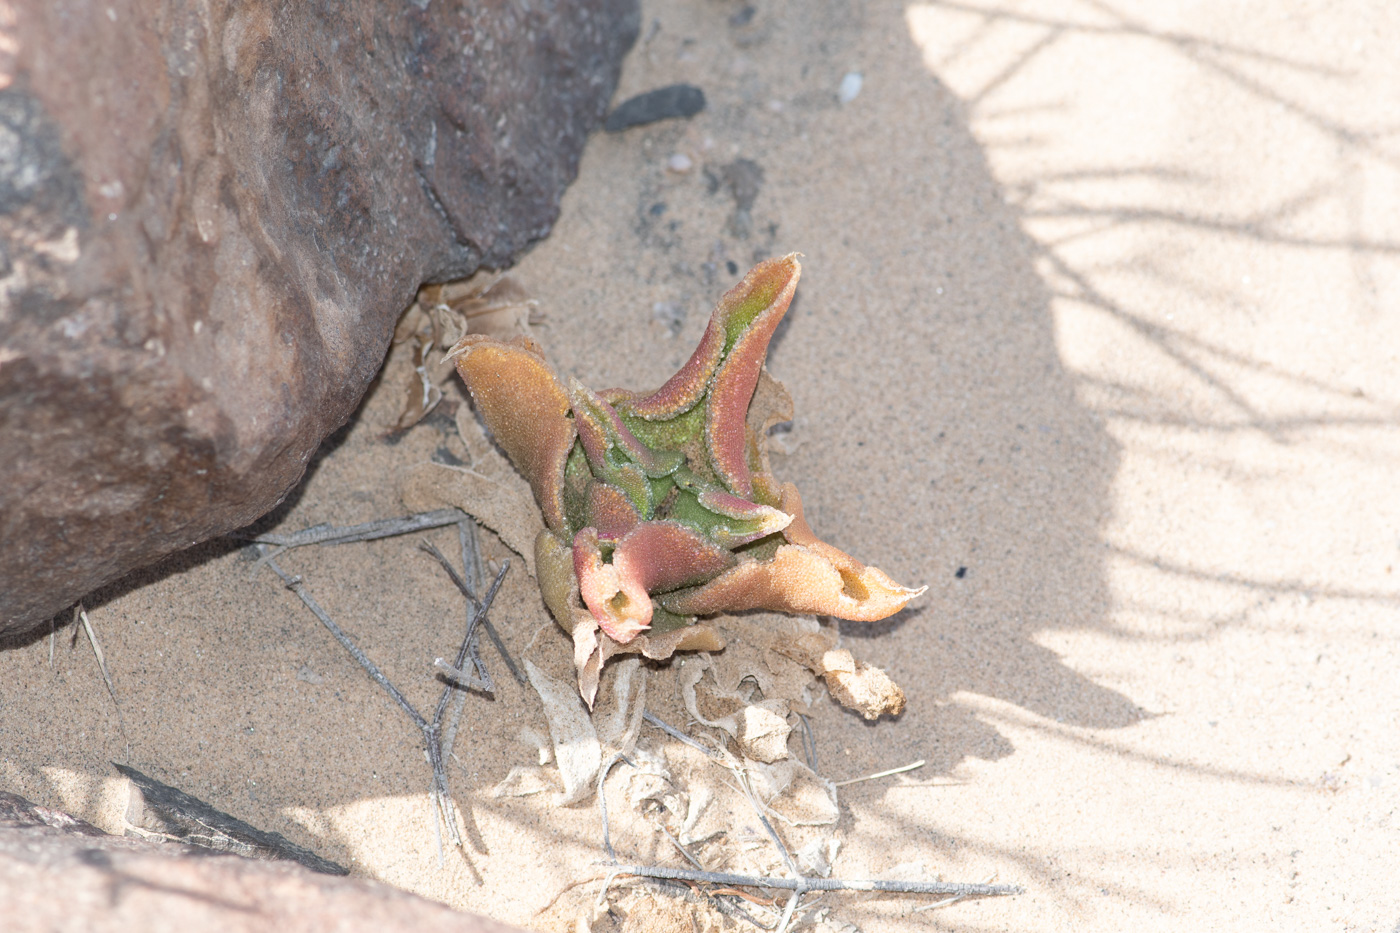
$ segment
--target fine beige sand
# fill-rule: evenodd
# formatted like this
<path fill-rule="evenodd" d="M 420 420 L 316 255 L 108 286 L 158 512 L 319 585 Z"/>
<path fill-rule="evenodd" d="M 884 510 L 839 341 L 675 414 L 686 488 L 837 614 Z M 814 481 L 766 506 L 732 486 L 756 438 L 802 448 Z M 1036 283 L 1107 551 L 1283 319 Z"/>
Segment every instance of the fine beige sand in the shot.
<path fill-rule="evenodd" d="M 710 104 L 699 116 L 593 139 L 555 230 L 512 273 L 539 302 L 537 336 L 559 369 L 595 387 L 659 385 L 691 352 L 715 300 L 758 257 L 803 252 L 799 294 L 768 361 L 797 403 L 773 470 L 802 488 L 812 526 L 829 541 L 929 593 L 885 623 L 839 625 L 845 647 L 889 672 L 909 694 L 906 713 L 871 725 L 820 696 L 811 713 L 819 773 L 838 781 L 925 759 L 921 770 L 841 788 L 834 875 L 1010 882 L 1027 893 L 913 912 L 931 897 L 832 895 L 798 919 L 833 930 L 1395 930 L 1400 918 L 1400 333 L 1400 8 L 1385 3 L 899 2 L 650 0 L 617 99 L 677 81 L 701 85 Z M 568 931 L 601 884 L 592 881 L 539 914 L 567 884 L 597 875 L 602 843 L 596 808 L 489 794 L 515 765 L 539 765 L 520 728 L 546 731 L 540 701 L 484 646 L 499 692 L 467 699 L 452 777 L 469 844 L 439 862 L 427 803 L 428 769 L 414 728 L 290 593 L 226 541 L 209 543 L 93 597 L 89 614 L 111 670 L 126 737 L 80 625 L 0 656 L 0 786 L 120 832 L 126 787 L 108 762 L 130 764 L 368 876 L 515 924 Z M 280 559 L 422 710 L 436 702 L 430 663 L 461 639 L 461 604 L 438 567 L 408 538 L 288 553 Z M 397 352 L 352 425 L 332 439 L 279 518 L 278 531 L 402 515 L 402 478 L 456 438 L 452 418 L 437 415 L 390 439 L 412 366 Z M 561 676 L 570 653 L 517 559 L 493 614 L 508 646 Z M 628 810 L 625 767 L 608 782 L 623 857 L 675 860 Z M 651 672 L 647 705 L 690 730 L 671 670 Z M 731 842 L 739 852 L 753 817 L 738 814 Z M 487 558 L 512 556 L 488 533 Z M 423 535 L 450 551 L 454 531 Z"/>

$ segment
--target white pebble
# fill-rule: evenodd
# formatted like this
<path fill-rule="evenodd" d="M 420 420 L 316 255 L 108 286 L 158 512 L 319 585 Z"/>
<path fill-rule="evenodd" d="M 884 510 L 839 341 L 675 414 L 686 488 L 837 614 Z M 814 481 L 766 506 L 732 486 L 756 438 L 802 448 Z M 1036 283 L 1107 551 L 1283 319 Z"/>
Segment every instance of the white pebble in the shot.
<path fill-rule="evenodd" d="M 860 94 L 863 83 L 863 77 L 861 73 L 855 72 L 849 72 L 842 78 L 838 92 L 838 98 L 842 104 L 850 103 Z"/>
<path fill-rule="evenodd" d="M 671 155 L 667 161 L 667 169 L 672 172 L 681 174 L 689 172 L 693 168 L 693 163 L 690 157 L 683 153 L 676 153 Z"/>

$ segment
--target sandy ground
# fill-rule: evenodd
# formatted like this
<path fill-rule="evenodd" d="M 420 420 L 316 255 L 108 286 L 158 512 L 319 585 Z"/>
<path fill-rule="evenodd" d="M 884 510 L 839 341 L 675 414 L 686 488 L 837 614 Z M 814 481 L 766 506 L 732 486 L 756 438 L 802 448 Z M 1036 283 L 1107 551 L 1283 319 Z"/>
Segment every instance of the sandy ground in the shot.
<path fill-rule="evenodd" d="M 774 471 L 803 489 L 812 525 L 831 542 L 930 592 L 890 621 L 840 626 L 848 648 L 892 673 L 910 695 L 904 716 L 870 725 L 823 699 L 812 716 L 820 773 L 841 780 L 924 758 L 920 771 L 842 788 L 837 876 L 907 872 L 1023 885 L 1025 895 L 914 913 L 927 897 L 831 898 L 828 922 L 875 930 L 1380 930 L 1400 926 L 1400 614 L 1400 274 L 1400 12 L 1386 3 L 860 3 L 654 0 L 618 98 L 680 80 L 703 86 L 710 106 L 696 118 L 593 139 L 557 227 L 515 270 L 547 318 L 538 335 L 558 367 L 592 385 L 656 386 L 691 352 L 714 300 L 756 258 L 797 250 L 806 255 L 798 299 L 769 359 L 798 406 Z M 468 700 L 453 788 L 467 813 L 468 848 L 439 865 L 426 803 L 428 770 L 412 726 L 291 595 L 226 542 L 213 542 L 99 595 L 90 605 L 121 705 L 133 765 L 369 876 L 516 924 L 571 927 L 572 918 L 535 915 L 567 883 L 593 874 L 601 854 L 597 811 L 487 793 L 515 765 L 537 762 L 518 727 L 545 728 L 536 694 L 510 680 L 489 648 L 500 691 Z M 129 760 L 122 729 L 82 630 L 70 627 L 0 656 L 0 786 L 119 831 L 126 790 L 108 762 Z M 422 709 L 437 697 L 427 665 L 460 639 L 461 609 L 438 567 L 404 539 L 287 554 L 282 560 Z M 280 517 L 280 530 L 401 515 L 400 478 L 450 439 L 451 418 L 436 417 L 386 442 L 409 369 L 397 358 L 348 431 L 337 434 Z M 511 573 L 495 613 L 507 644 L 562 672 L 568 653 L 525 573 Z M 730 183 L 739 159 L 762 170 L 751 207 L 740 211 Z M 648 702 L 685 724 L 673 684 L 656 671 Z M 615 843 L 641 858 L 667 854 L 623 825 Z M 848 72 L 863 76 L 854 100 L 837 97 Z M 692 161 L 690 172 L 667 171 L 675 153 Z M 510 553 L 487 535 L 488 558 Z"/>

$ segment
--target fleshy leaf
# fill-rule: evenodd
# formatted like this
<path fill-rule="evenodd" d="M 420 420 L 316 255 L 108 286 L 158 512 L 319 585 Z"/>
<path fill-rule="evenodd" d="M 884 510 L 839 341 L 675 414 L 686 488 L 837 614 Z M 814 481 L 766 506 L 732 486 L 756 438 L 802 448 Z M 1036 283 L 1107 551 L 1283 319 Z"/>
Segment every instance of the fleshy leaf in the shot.
<path fill-rule="evenodd" d="M 562 531 L 563 537 L 568 541 L 580 529 L 589 523 L 586 518 L 588 491 L 594 480 L 581 441 L 576 441 L 566 461 L 562 497 L 565 512 L 566 526 Z"/>
<path fill-rule="evenodd" d="M 701 449 L 699 442 L 703 435 L 706 411 L 702 405 L 664 421 L 648 421 L 634 414 L 615 401 L 614 408 L 633 434 L 652 448 L 687 451 L 693 446 L 698 453 Z"/>
<path fill-rule="evenodd" d="M 657 391 L 645 396 L 636 396 L 617 403 L 627 411 L 649 421 L 668 420 L 689 411 L 701 401 L 722 358 L 729 353 L 745 330 L 776 303 L 781 303 L 784 308 L 776 313 L 779 319 L 790 300 L 800 268 L 794 253 L 783 258 L 760 263 L 723 296 L 713 312 L 700 344 L 685 365 Z"/>
<path fill-rule="evenodd" d="M 700 344 L 687 362 L 666 384 L 650 395 L 629 399 L 618 404 L 627 411 L 649 421 L 669 420 L 694 408 L 704 395 L 712 375 L 720 360 L 725 347 L 725 330 L 717 309 L 710 322 Z"/>
<path fill-rule="evenodd" d="M 557 622 L 573 639 L 580 694 L 591 709 L 595 698 L 602 666 L 610 658 L 619 654 L 639 653 L 653 660 L 665 660 L 678 650 L 719 651 L 725 647 L 724 640 L 715 629 L 703 624 L 675 624 L 684 620 L 661 609 L 657 621 L 665 623 L 659 631 L 640 634 L 624 645 L 608 637 L 599 638 L 600 627 L 589 611 L 581 605 L 578 581 L 573 568 L 573 557 L 568 544 L 545 529 L 537 538 L 535 552 L 538 579 L 545 602 Z"/>
<path fill-rule="evenodd" d="M 708 487 L 701 490 L 698 495 L 698 502 L 709 510 L 730 518 L 767 525 L 765 534 L 783 530 L 791 521 L 791 516 L 773 507 L 756 504 L 713 487 Z"/>
<path fill-rule="evenodd" d="M 792 516 L 792 520 L 782 533 L 790 544 L 798 545 L 813 551 L 833 566 L 841 576 L 845 590 L 855 598 L 863 600 L 875 594 L 908 594 L 904 601 L 926 592 L 927 586 L 912 591 L 900 586 L 876 568 L 869 567 L 837 548 L 819 539 L 805 520 L 801 497 L 793 483 L 784 483 L 781 492 L 781 508 Z"/>
<path fill-rule="evenodd" d="M 728 319 L 728 325 L 734 333 L 733 342 L 712 379 L 706 405 L 705 441 L 712 466 L 729 490 L 745 498 L 752 494 L 753 486 L 747 454 L 746 416 L 757 385 L 771 337 L 791 302 L 800 274 L 800 265 L 794 253 L 780 259 L 760 263 L 740 285 L 749 284 L 749 292 Z"/>
<path fill-rule="evenodd" d="M 765 367 L 761 372 L 746 418 L 747 452 L 753 487 L 752 499 L 756 502 L 775 506 L 779 504 L 779 484 L 772 474 L 767 455 L 766 445 L 770 429 L 776 424 L 792 420 L 794 413 L 793 401 L 785 387 L 768 373 Z"/>
<path fill-rule="evenodd" d="M 450 350 L 447 358 L 456 360 L 456 366 L 488 428 L 517 469 L 528 479 L 549 529 L 561 532 L 565 527 L 563 492 L 564 467 L 575 437 L 568 399 L 543 357 L 540 347 L 528 337 L 520 336 L 507 343 L 482 335 L 468 334 Z"/>
<path fill-rule="evenodd" d="M 622 462 L 610 471 L 610 478 L 614 484 L 626 493 L 642 518 L 649 519 L 654 513 L 655 498 L 653 488 L 642 467 L 632 462 Z"/>
<path fill-rule="evenodd" d="M 607 451 L 614 450 L 640 466 L 649 477 L 656 478 L 671 474 L 683 464 L 685 458 L 676 450 L 653 450 L 642 443 L 623 422 L 613 406 L 572 378 L 569 387 L 569 396 L 585 451 L 596 472 L 607 459 Z"/>
<path fill-rule="evenodd" d="M 722 547 L 732 549 L 783 530 L 791 520 L 790 516 L 773 507 L 758 505 L 732 495 L 716 487 L 698 483 L 688 486 L 684 485 L 670 505 L 669 517 L 702 532 Z"/>
<path fill-rule="evenodd" d="M 594 480 L 588 488 L 585 518 L 588 526 L 596 528 L 600 541 L 615 542 L 635 528 L 641 519 L 633 503 L 622 490 L 615 486 Z"/>
<path fill-rule="evenodd" d="M 867 567 L 861 581 L 866 592 L 858 597 L 847 590 L 842 575 L 829 561 L 808 548 L 785 543 L 767 560 L 743 559 L 734 567 L 704 585 L 661 595 L 658 599 L 668 611 L 682 615 L 698 615 L 756 609 L 825 615 L 856 621 L 874 621 L 885 618 L 901 609 L 924 589 L 912 590 L 899 586 L 876 568 Z"/>
<path fill-rule="evenodd" d="M 619 541 L 613 550 L 611 563 L 603 563 L 598 532 L 590 527 L 580 531 L 573 541 L 573 561 L 581 597 L 601 629 L 613 639 L 625 644 L 650 625 L 652 616 L 651 594 L 696 584 L 712 578 L 734 563 L 733 556 L 693 530 L 673 521 L 642 522 Z"/>
<path fill-rule="evenodd" d="M 567 632 L 572 632 L 575 622 L 575 609 L 580 603 L 578 581 L 574 571 L 574 559 L 569 544 L 545 528 L 538 535 L 535 542 L 535 556 L 536 576 L 544 602 L 557 623 Z"/>
<path fill-rule="evenodd" d="M 575 537 L 573 544 L 573 563 L 581 597 L 604 633 L 618 643 L 625 644 L 649 627 L 651 615 L 651 599 L 642 583 L 633 575 L 625 575 L 617 565 L 603 562 L 596 529 L 584 528 Z"/>
<path fill-rule="evenodd" d="M 671 613 L 653 600 L 653 614 L 651 626 L 649 633 L 652 638 L 693 625 L 695 621 L 692 617 L 681 616 Z"/>
<path fill-rule="evenodd" d="M 622 578 L 635 580 L 650 593 L 666 591 L 706 581 L 734 564 L 733 556 L 691 529 L 673 521 L 653 521 L 641 523 L 621 540 L 613 554 L 613 563 Z"/>
<path fill-rule="evenodd" d="M 592 406 L 588 405 L 579 390 L 580 386 L 571 380 L 569 391 L 570 406 L 574 411 L 576 430 L 589 465 L 595 475 L 599 475 L 609 469 L 608 452 L 610 445 L 601 414 Z"/>
<path fill-rule="evenodd" d="M 666 477 L 680 468 L 685 458 L 679 450 L 653 450 L 641 442 L 627 427 L 610 404 L 571 378 L 569 388 L 569 394 L 579 438 L 591 470 L 599 480 L 615 485 L 626 493 L 642 518 L 650 518 L 654 512 L 655 492 L 650 481 Z"/>
<path fill-rule="evenodd" d="M 787 483 L 781 489 L 781 508 L 792 518 L 782 534 L 789 543 L 779 546 L 771 557 L 763 559 L 745 558 L 735 567 L 706 584 L 659 598 L 668 611 L 683 615 L 697 615 L 757 608 L 779 611 L 825 615 L 856 621 L 875 621 L 890 616 L 928 588 L 909 589 L 896 583 L 877 568 L 868 566 L 817 537 L 805 520 L 801 499 L 794 485 Z"/>

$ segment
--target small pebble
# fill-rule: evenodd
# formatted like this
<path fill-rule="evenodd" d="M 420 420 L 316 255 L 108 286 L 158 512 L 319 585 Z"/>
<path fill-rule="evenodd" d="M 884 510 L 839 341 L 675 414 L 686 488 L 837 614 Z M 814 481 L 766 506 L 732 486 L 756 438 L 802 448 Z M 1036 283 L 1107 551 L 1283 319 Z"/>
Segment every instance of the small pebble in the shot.
<path fill-rule="evenodd" d="M 729 17 L 728 21 L 730 26 L 736 28 L 740 28 L 746 26 L 753 20 L 756 10 L 752 5 L 747 5 L 737 11 Z"/>
<path fill-rule="evenodd" d="M 698 87 L 686 84 L 675 84 L 638 95 L 623 102 L 608 115 L 603 128 L 609 132 L 620 132 L 632 127 L 645 125 L 667 119 L 691 117 L 705 109 L 706 102 L 704 92 Z"/>
<path fill-rule="evenodd" d="M 683 153 L 673 153 L 667 161 L 667 169 L 672 172 L 679 174 L 683 174 L 689 172 L 693 167 L 693 163 L 690 157 Z"/>
<path fill-rule="evenodd" d="M 863 77 L 861 73 L 855 72 L 849 72 L 842 78 L 838 92 L 838 98 L 842 104 L 849 104 L 860 94 L 863 83 Z"/>

